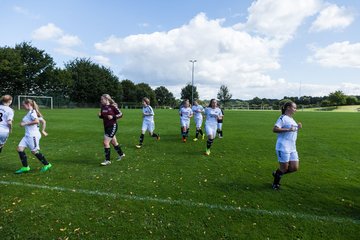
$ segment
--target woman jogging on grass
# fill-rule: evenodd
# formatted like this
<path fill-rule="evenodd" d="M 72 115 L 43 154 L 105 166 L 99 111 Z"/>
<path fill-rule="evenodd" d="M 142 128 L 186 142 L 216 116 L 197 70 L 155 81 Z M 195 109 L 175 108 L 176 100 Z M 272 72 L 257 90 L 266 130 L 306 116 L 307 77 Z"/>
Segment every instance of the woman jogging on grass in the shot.
<path fill-rule="evenodd" d="M 143 120 L 141 133 L 138 146 L 137 144 L 136 146 L 137 148 L 141 148 L 144 140 L 145 132 L 148 131 L 150 136 L 156 138 L 156 140 L 160 140 L 160 138 L 159 134 L 154 133 L 155 126 L 154 119 L 154 112 L 151 106 L 150 105 L 150 101 L 148 98 L 144 97 L 142 102 L 143 106 L 142 113 L 143 111 Z"/>
<path fill-rule="evenodd" d="M 284 174 L 291 173 L 297 171 L 299 166 L 299 160 L 298 153 L 296 149 L 296 142 L 298 130 L 302 128 L 302 124 L 299 122 L 298 124 L 293 118 L 293 116 L 296 111 L 296 104 L 293 102 L 286 102 L 281 109 L 282 114 L 278 119 L 275 124 L 273 128 L 273 132 L 277 134 L 276 151 L 279 163 L 279 168 L 273 172 L 274 181 L 273 182 L 272 188 L 276 190 L 280 188 L 280 180 Z"/>
<path fill-rule="evenodd" d="M 182 134 L 182 141 L 185 143 L 187 139 L 189 131 L 190 125 L 190 119 L 193 115 L 193 112 L 190 107 L 189 100 L 185 99 L 187 100 L 184 100 L 183 105 L 181 106 L 179 111 L 181 128 Z"/>
<path fill-rule="evenodd" d="M 192 110 L 194 114 L 194 118 L 196 127 L 196 135 L 194 139 L 192 140 L 197 141 L 198 141 L 198 137 L 200 133 L 202 137 L 203 140 L 205 136 L 203 133 L 201 128 L 203 120 L 203 115 L 202 115 L 204 112 L 204 108 L 200 105 L 198 104 L 197 100 L 195 100 L 192 107 Z"/>
<path fill-rule="evenodd" d="M 39 124 L 42 124 L 42 131 L 45 136 L 48 134 L 45 131 L 46 123 L 39 110 L 39 108 L 35 101 L 30 99 L 26 99 L 23 103 L 24 108 L 29 111 L 22 120 L 20 126 L 25 128 L 25 135 L 20 142 L 17 148 L 18 153 L 22 164 L 24 166 L 15 172 L 17 174 L 25 173 L 30 171 L 30 167 L 28 164 L 27 157 L 24 151 L 28 147 L 33 155 L 34 154 L 39 161 L 44 165 L 40 171 L 45 172 L 49 170 L 53 166 L 46 159 L 44 155 L 40 152 L 40 148 L 39 143 L 40 143 L 41 135 L 39 128 Z"/>
<path fill-rule="evenodd" d="M 118 128 L 117 120 L 123 116 L 122 112 L 118 108 L 116 102 L 107 94 L 103 94 L 100 99 L 101 103 L 101 108 L 98 114 L 99 118 L 103 119 L 104 131 L 104 138 L 103 143 L 104 147 L 105 159 L 100 165 L 105 166 L 111 164 L 110 157 L 110 143 L 113 145 L 118 154 L 117 160 L 120 161 L 126 155 L 122 151 L 120 146 L 115 136 Z"/>
<path fill-rule="evenodd" d="M 0 109 L 0 154 L 2 151 L 2 149 L 6 142 L 12 130 L 12 124 L 14 116 L 14 112 L 12 108 L 10 108 L 11 102 L 12 104 L 12 96 L 8 95 L 4 95 L 3 97 L 2 95 L 0 102 L 1 102 Z"/>
<path fill-rule="evenodd" d="M 221 119 L 223 115 L 222 114 L 221 110 L 217 106 L 217 102 L 215 99 L 211 99 L 209 105 L 205 110 L 206 121 L 205 122 L 205 128 L 207 136 L 208 136 L 206 149 L 205 154 L 206 155 L 210 155 L 210 149 L 212 145 L 217 132 L 217 123 L 218 119 Z"/>

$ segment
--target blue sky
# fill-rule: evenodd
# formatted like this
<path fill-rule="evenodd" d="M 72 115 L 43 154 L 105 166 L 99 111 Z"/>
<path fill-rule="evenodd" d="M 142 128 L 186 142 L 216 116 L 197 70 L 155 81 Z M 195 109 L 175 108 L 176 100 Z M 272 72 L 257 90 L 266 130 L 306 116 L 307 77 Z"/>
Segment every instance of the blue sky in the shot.
<path fill-rule="evenodd" d="M 68 0 L 56 1 L 34 0 L 0 0 L 0 46 L 13 46 L 24 41 L 30 42 L 36 47 L 44 50 L 53 57 L 58 67 L 77 57 L 84 57 L 110 68 L 121 79 L 130 79 L 136 83 L 145 82 L 155 88 L 163 84 L 179 98 L 181 88 L 191 81 L 191 66 L 190 59 L 196 59 L 194 80 L 202 99 L 214 98 L 222 84 L 228 85 L 234 98 L 250 99 L 256 96 L 262 98 L 278 98 L 303 95 L 323 96 L 339 89 L 350 95 L 360 95 L 360 1 L 346 0 L 304 0 L 300 1 L 286 0 L 218 0 L 176 0 L 168 1 L 152 0 L 132 1 L 112 0 L 102 1 Z"/>

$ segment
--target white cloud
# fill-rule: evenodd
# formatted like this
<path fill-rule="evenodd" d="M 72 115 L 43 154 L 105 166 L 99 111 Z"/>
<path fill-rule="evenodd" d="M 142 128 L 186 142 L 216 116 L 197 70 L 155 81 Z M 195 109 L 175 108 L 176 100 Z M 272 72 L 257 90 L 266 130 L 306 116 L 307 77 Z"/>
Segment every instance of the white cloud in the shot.
<path fill-rule="evenodd" d="M 63 30 L 62 30 L 54 24 L 53 23 L 49 23 L 46 25 L 42 26 L 34 31 L 32 34 L 32 38 L 36 40 L 50 40 L 57 39 L 63 35 Z"/>
<path fill-rule="evenodd" d="M 346 8 L 344 7 L 338 7 L 338 6 L 334 4 L 330 4 L 330 5 L 323 9 L 320 13 L 317 18 L 312 24 L 310 31 L 320 32 L 321 31 L 335 29 L 341 29 L 345 28 L 351 24 L 354 20 L 354 16 L 352 12 Z"/>
<path fill-rule="evenodd" d="M 105 66 L 107 67 L 111 66 L 111 64 L 110 59 L 104 56 L 98 55 L 97 55 L 93 57 L 94 60 L 100 64 Z"/>
<path fill-rule="evenodd" d="M 271 0 L 257 0 L 259 1 L 254 1 L 248 10 L 249 14 L 247 22 L 244 24 L 241 23 L 235 26 L 236 29 L 253 31 L 271 38 L 274 38 L 285 42 L 292 38 L 297 28 L 301 25 L 305 18 L 316 14 L 319 10 L 322 4 L 322 0 L 303 0 L 299 1 L 279 0 L 275 1 Z"/>
<path fill-rule="evenodd" d="M 360 84 L 348 83 L 341 83 L 341 86 L 338 88 L 341 90 L 347 95 L 353 95 L 360 96 Z"/>
<path fill-rule="evenodd" d="M 70 35 L 64 35 L 60 37 L 57 41 L 60 45 L 68 47 L 71 47 L 80 45 L 82 43 L 79 37 L 78 36 Z"/>
<path fill-rule="evenodd" d="M 299 96 L 299 83 L 294 83 L 282 78 L 273 78 L 270 73 L 280 69 L 279 55 L 284 45 L 294 37 L 299 27 L 308 17 L 316 15 L 325 6 L 323 0 L 309 0 L 297 1 L 279 0 L 275 1 L 267 0 L 259 0 L 254 2 L 248 10 L 249 14 L 247 22 L 228 27 L 223 26 L 225 19 L 208 19 L 204 13 L 200 13 L 184 25 L 165 32 L 156 32 L 149 34 L 140 34 L 123 37 L 111 36 L 107 39 L 94 45 L 102 56 L 115 56 L 121 59 L 121 63 L 111 62 L 122 66 L 120 76 L 138 82 L 149 82 L 153 87 L 163 85 L 173 92 L 176 97 L 180 97 L 181 88 L 191 81 L 191 66 L 190 59 L 196 59 L 194 80 L 202 99 L 209 99 L 215 97 L 222 83 L 227 85 L 235 98 L 250 99 L 254 97 L 281 98 L 285 96 Z M 326 95 L 330 92 L 338 89 L 340 85 L 328 86 L 309 84 L 303 84 L 302 90 L 304 94 L 320 96 L 319 94 Z M 351 55 L 349 46 L 345 46 L 348 59 L 341 64 L 356 66 L 358 55 L 353 46 Z M 314 55 L 308 60 L 314 62 L 320 62 L 327 57 L 323 55 L 328 49 L 314 49 Z"/>
<path fill-rule="evenodd" d="M 32 19 L 39 19 L 39 16 L 33 14 L 27 9 L 23 7 L 16 5 L 14 6 L 13 7 L 13 11 L 14 11 L 19 14 L 29 17 Z"/>
<path fill-rule="evenodd" d="M 78 57 L 85 57 L 88 55 L 73 48 L 80 46 L 82 43 L 81 39 L 75 35 L 66 34 L 63 30 L 52 23 L 48 23 L 47 25 L 42 26 L 34 31 L 32 34 L 32 39 L 42 41 L 48 41 L 55 42 L 57 46 L 54 49 L 54 51 L 60 54 L 65 56 Z"/>
<path fill-rule="evenodd" d="M 25 15 L 29 15 L 29 13 L 28 9 L 26 9 L 20 6 L 13 6 L 13 10 L 17 13 Z"/>
<path fill-rule="evenodd" d="M 356 43 L 352 44 L 347 41 L 342 42 L 337 42 L 327 46 L 323 48 L 319 48 L 313 47 L 312 51 L 315 53 L 307 59 L 310 63 L 314 62 L 319 64 L 322 66 L 326 67 L 349 68 L 360 68 L 360 43 Z"/>
<path fill-rule="evenodd" d="M 278 84 L 283 81 L 271 79 L 265 72 L 271 70 L 275 70 L 281 68 L 278 59 L 278 49 L 273 47 L 272 43 L 259 37 L 253 37 L 247 33 L 222 26 L 223 19 L 210 20 L 202 13 L 195 17 L 187 24 L 167 32 L 157 32 L 150 34 L 133 35 L 123 38 L 111 36 L 106 40 L 95 44 L 97 50 L 105 54 L 117 54 L 125 59 L 121 74 L 127 78 L 136 81 L 150 82 L 154 85 L 165 85 L 170 88 L 174 86 L 177 90 L 174 94 L 178 96 L 182 87 L 191 80 L 191 66 L 190 59 L 196 59 L 195 70 L 195 81 L 202 93 L 207 88 L 215 89 L 200 97 L 209 98 L 215 96 L 221 84 L 227 84 L 231 89 L 242 88 L 264 88 Z"/>

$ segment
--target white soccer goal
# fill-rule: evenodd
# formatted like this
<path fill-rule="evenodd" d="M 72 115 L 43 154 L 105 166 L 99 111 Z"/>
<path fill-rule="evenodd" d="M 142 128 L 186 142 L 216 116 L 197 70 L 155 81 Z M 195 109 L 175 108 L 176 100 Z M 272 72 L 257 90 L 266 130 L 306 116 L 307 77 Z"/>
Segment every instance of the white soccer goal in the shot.
<path fill-rule="evenodd" d="M 40 96 L 22 95 L 18 95 L 18 107 L 19 111 L 21 109 L 22 101 L 26 99 L 30 99 L 35 100 L 37 104 L 41 107 L 46 107 L 52 109 L 53 109 L 53 97 L 47 96 Z"/>

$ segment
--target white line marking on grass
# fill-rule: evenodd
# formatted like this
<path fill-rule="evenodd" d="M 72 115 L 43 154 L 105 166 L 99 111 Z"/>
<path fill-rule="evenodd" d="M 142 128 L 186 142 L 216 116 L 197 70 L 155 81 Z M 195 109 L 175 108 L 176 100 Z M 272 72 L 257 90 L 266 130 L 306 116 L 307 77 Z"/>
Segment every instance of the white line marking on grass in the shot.
<path fill-rule="evenodd" d="M 157 198 L 145 196 L 140 196 L 121 194 L 105 192 L 89 190 L 79 189 L 73 189 L 61 187 L 42 185 L 30 184 L 18 182 L 0 181 L 0 185 L 13 185 L 17 186 L 49 190 L 56 191 L 66 192 L 79 193 L 87 195 L 104 196 L 115 198 L 144 202 L 153 202 L 171 205 L 176 205 L 188 207 L 192 207 L 212 209 L 226 211 L 236 212 L 240 212 L 258 215 L 281 216 L 287 216 L 296 219 L 296 218 L 320 222 L 320 221 L 324 222 L 347 223 L 360 224 L 360 220 L 349 218 L 343 218 L 331 216 L 320 216 L 308 214 L 292 212 L 264 210 L 260 209 L 245 208 L 229 205 L 204 203 L 181 199 L 178 200 Z"/>

